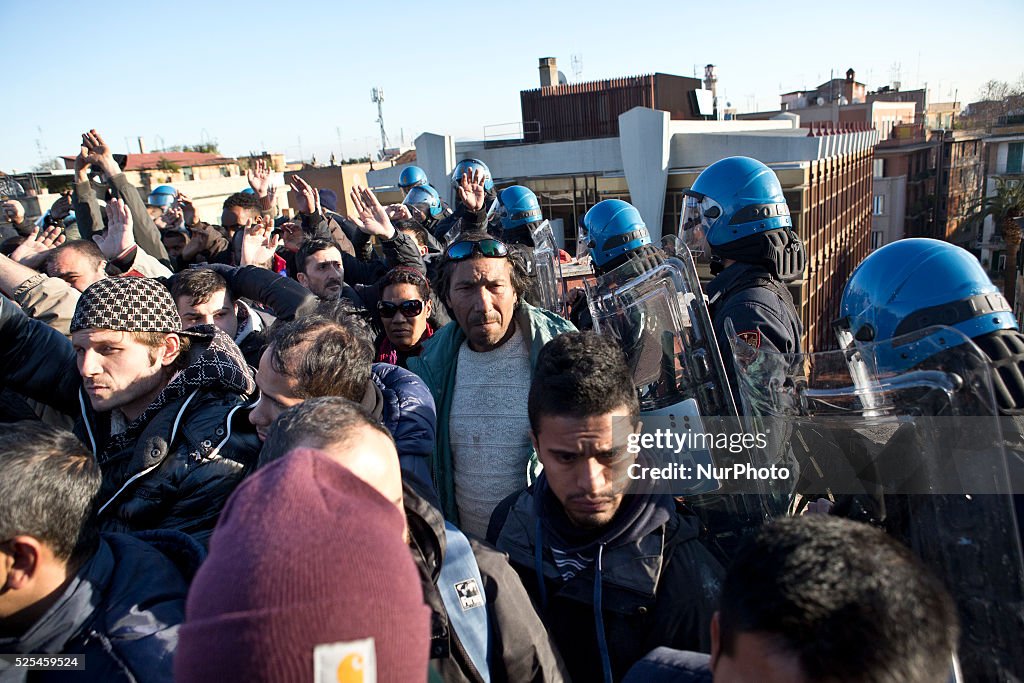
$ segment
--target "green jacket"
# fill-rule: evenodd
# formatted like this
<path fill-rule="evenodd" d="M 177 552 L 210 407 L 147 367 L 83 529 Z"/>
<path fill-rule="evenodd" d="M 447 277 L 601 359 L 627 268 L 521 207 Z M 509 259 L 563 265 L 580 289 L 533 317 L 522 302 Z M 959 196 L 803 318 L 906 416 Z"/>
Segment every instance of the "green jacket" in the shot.
<path fill-rule="evenodd" d="M 456 378 L 458 353 L 466 336 L 454 320 L 440 329 L 424 345 L 421 354 L 408 360 L 408 368 L 422 378 L 434 397 L 437 413 L 435 448 L 431 460 L 431 468 L 445 518 L 458 526 L 458 515 L 455 500 L 453 465 L 449 442 L 449 419 Z M 571 323 L 552 312 L 522 302 L 514 314 L 518 333 L 525 334 L 530 347 L 530 359 L 531 369 L 535 367 L 538 354 L 546 343 L 560 334 L 577 330 Z M 531 464 L 537 460 L 530 448 Z M 524 488 L 527 483 L 524 476 Z"/>

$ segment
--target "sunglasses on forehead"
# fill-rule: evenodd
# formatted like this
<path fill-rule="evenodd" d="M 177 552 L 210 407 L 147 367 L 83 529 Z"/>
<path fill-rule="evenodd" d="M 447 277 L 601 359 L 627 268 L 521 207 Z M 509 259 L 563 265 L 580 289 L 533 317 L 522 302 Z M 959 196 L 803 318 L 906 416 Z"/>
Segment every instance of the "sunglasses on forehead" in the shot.
<path fill-rule="evenodd" d="M 489 238 L 478 241 L 469 241 L 457 242 L 449 246 L 446 251 L 447 258 L 454 261 L 460 261 L 471 257 L 475 252 L 489 258 L 497 258 L 506 257 L 508 254 L 507 246 L 502 242 L 496 239 Z"/>
<path fill-rule="evenodd" d="M 378 312 L 382 318 L 393 318 L 396 313 L 400 311 L 404 318 L 413 318 L 418 316 L 423 312 L 424 306 L 424 302 L 420 300 L 406 300 L 398 303 L 383 301 L 378 302 Z"/>

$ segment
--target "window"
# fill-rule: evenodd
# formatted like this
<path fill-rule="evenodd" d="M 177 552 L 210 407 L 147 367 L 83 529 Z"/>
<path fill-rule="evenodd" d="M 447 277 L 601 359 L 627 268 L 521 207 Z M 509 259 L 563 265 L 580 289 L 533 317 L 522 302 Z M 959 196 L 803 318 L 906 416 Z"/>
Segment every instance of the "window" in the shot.
<path fill-rule="evenodd" d="M 191 167 L 184 167 L 182 170 L 183 176 L 185 181 L 190 181 L 194 180 L 194 169 Z"/>
<path fill-rule="evenodd" d="M 871 236 L 871 250 L 877 249 L 883 245 L 884 241 L 884 231 L 872 231 Z"/>
<path fill-rule="evenodd" d="M 997 263 L 998 263 L 996 272 L 1003 272 L 1006 267 L 1006 253 L 999 253 Z"/>
<path fill-rule="evenodd" d="M 873 177 L 878 178 L 884 177 L 884 159 L 873 159 Z"/>
<path fill-rule="evenodd" d="M 884 214 L 884 195 L 874 195 L 873 200 L 873 215 L 879 216 Z"/>
<path fill-rule="evenodd" d="M 1008 143 L 1008 151 L 1006 173 L 1022 173 L 1022 160 L 1024 160 L 1024 142 Z"/>
<path fill-rule="evenodd" d="M 229 167 L 227 166 L 221 166 L 220 168 L 220 172 L 223 178 L 224 177 L 230 177 L 231 175 L 231 171 Z"/>

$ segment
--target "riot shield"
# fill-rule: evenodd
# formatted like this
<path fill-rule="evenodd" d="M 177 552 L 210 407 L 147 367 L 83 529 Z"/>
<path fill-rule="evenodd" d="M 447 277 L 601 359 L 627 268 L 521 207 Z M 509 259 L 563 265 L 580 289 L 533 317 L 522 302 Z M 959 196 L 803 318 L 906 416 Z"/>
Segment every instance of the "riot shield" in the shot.
<path fill-rule="evenodd" d="M 562 274 L 559 251 L 549 220 L 544 220 L 535 228 L 531 230 L 534 243 L 533 257 L 534 263 L 535 291 L 540 299 L 541 306 L 546 309 L 559 315 L 567 315 L 565 308 L 567 296 Z"/>
<path fill-rule="evenodd" d="M 637 259 L 628 261 L 595 281 L 585 283 L 588 301 L 596 332 L 614 337 L 625 351 L 639 395 L 642 412 L 665 408 L 684 401 L 692 401 L 693 414 L 706 415 L 736 416 L 736 411 L 704 297 L 689 252 L 681 245 L 677 256 L 648 262 Z"/>
<path fill-rule="evenodd" d="M 991 380 L 992 368 L 985 354 L 958 330 L 938 326 L 889 340 L 865 343 L 850 339 L 843 350 L 794 356 L 748 346 L 727 324 L 735 359 L 738 388 L 744 408 L 746 429 L 772 435 L 766 446 L 753 456 L 763 462 L 787 459 L 799 464 L 794 501 L 824 497 L 834 500 L 833 512 L 881 526 L 912 549 L 944 581 L 958 604 L 962 629 L 960 658 L 967 680 L 1016 680 L 1024 677 L 1024 641 L 1021 637 L 1021 619 L 1024 614 L 1024 568 L 1003 440 Z M 913 365 L 893 360 L 913 359 Z"/>

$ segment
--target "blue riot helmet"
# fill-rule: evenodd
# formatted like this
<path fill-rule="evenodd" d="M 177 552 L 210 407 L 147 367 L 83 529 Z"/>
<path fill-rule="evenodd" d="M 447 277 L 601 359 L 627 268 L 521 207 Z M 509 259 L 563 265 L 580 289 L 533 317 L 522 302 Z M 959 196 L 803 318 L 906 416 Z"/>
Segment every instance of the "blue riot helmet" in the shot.
<path fill-rule="evenodd" d="M 252 189 L 254 188 L 248 187 L 239 192 L 242 194 L 255 194 L 255 190 Z"/>
<path fill-rule="evenodd" d="M 789 210 L 778 178 L 770 168 L 755 159 L 744 157 L 729 157 L 710 165 L 698 177 L 691 188 L 684 192 L 685 200 L 680 228 L 680 236 L 697 258 L 720 265 L 722 258 L 763 265 L 779 280 L 790 281 L 802 275 L 806 262 L 803 245 L 793 228 Z"/>
<path fill-rule="evenodd" d="M 400 189 L 404 192 L 409 192 L 412 188 L 422 186 L 428 184 L 427 176 L 423 170 L 416 166 L 409 166 L 403 170 L 400 176 L 398 184 Z"/>
<path fill-rule="evenodd" d="M 416 205 L 420 211 L 432 218 L 436 218 L 442 215 L 443 209 L 443 205 L 439 195 L 431 186 L 427 185 L 411 188 L 402 203 L 407 206 L 411 206 Z"/>
<path fill-rule="evenodd" d="M 177 191 L 172 186 L 166 185 L 162 185 L 155 188 L 148 196 L 147 201 L 147 205 L 160 207 L 165 209 L 173 203 L 177 195 Z"/>
<path fill-rule="evenodd" d="M 475 169 L 481 171 L 484 177 L 484 189 L 489 192 L 493 189 L 493 180 L 488 167 L 481 161 L 477 159 L 464 159 L 458 163 L 452 172 L 451 181 L 453 187 L 458 187 L 461 178 L 470 170 Z"/>
<path fill-rule="evenodd" d="M 503 230 L 510 230 L 526 226 L 531 223 L 543 221 L 540 205 L 536 196 L 529 188 L 519 185 L 515 185 L 500 191 L 497 196 L 501 209 L 501 222 Z"/>
<path fill-rule="evenodd" d="M 1006 300 L 971 253 L 950 243 L 926 238 L 907 238 L 888 244 L 871 253 L 853 272 L 844 290 L 840 304 L 841 319 L 833 324 L 842 348 L 850 348 L 856 342 L 880 342 L 935 326 L 952 327 L 972 339 L 1001 330 L 1016 330 L 1018 325 Z M 880 370 L 899 371 L 912 367 L 926 358 L 915 355 L 913 344 L 899 349 L 877 351 Z"/>
<path fill-rule="evenodd" d="M 600 201 L 588 211 L 584 217 L 578 239 L 581 246 L 585 244 L 591 255 L 595 268 L 602 269 L 614 259 L 651 243 L 650 234 L 637 209 L 625 201 L 614 199 Z"/>

